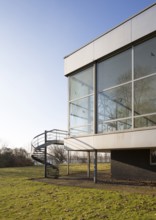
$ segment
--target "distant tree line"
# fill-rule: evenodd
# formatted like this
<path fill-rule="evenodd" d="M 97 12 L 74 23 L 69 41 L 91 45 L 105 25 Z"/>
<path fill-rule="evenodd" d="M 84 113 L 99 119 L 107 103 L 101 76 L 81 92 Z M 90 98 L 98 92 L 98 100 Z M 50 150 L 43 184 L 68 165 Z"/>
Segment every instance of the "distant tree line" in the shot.
<path fill-rule="evenodd" d="M 1 169 L 3 167 L 15 167 L 32 166 L 33 164 L 33 162 L 29 156 L 29 155 L 25 149 L 21 148 L 17 148 L 13 149 L 6 147 L 2 147 L 0 150 L 0 165 Z"/>
<path fill-rule="evenodd" d="M 69 162 L 72 163 L 87 163 L 87 152 L 81 152 L 79 153 L 75 152 L 71 152 L 69 158 Z M 111 158 L 110 153 L 111 152 L 98 152 L 97 155 L 97 162 L 100 163 L 110 163 Z M 90 152 L 90 162 L 93 163 L 94 163 L 94 152 Z"/>
<path fill-rule="evenodd" d="M 56 163 L 60 163 L 59 164 L 67 162 L 67 152 L 64 147 L 55 145 L 51 145 L 48 149 L 48 151 L 49 155 L 53 155 L 56 160 Z M 71 151 L 69 155 L 69 162 L 72 163 L 87 163 L 87 152 L 77 152 Z M 111 157 L 110 152 L 98 152 L 97 157 L 97 159 L 98 163 L 110 163 Z M 94 152 L 90 152 L 90 162 L 93 163 L 94 163 Z M 50 160 L 50 157 L 49 158 Z"/>

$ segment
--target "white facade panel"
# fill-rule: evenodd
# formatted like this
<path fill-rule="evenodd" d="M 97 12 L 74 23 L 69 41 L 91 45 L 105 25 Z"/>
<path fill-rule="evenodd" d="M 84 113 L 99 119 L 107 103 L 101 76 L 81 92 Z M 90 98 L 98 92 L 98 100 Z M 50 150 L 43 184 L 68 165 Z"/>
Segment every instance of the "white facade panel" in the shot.
<path fill-rule="evenodd" d="M 120 25 L 108 32 L 102 36 L 96 39 L 90 43 L 83 47 L 66 57 L 64 61 L 65 63 L 65 75 L 67 75 L 80 68 L 116 50 L 134 41 L 155 31 L 156 31 L 156 4 L 153 5 L 153 6 L 147 9 Z"/>
<path fill-rule="evenodd" d="M 140 14 L 132 19 L 132 41 L 134 41 L 138 39 L 151 33 L 156 30 L 156 5 L 154 5 L 154 6 Z"/>
<path fill-rule="evenodd" d="M 65 75 L 69 73 L 74 71 L 79 68 L 86 65 L 94 60 L 93 53 L 93 43 L 89 44 L 80 50 L 79 50 L 70 56 L 65 59 Z"/>
<path fill-rule="evenodd" d="M 93 143 L 94 139 L 93 136 L 89 136 L 87 137 L 83 138 L 79 138 L 75 137 L 77 138 L 72 137 L 74 138 L 64 139 L 64 145 L 67 149 L 72 150 L 80 151 L 83 150 L 95 150 L 94 147 L 94 141 Z"/>
<path fill-rule="evenodd" d="M 127 22 L 120 26 L 114 29 L 95 41 L 94 44 L 94 56 L 95 60 L 96 60 L 118 49 L 130 43 L 131 43 L 131 21 L 127 21 Z"/>
<path fill-rule="evenodd" d="M 89 151 L 96 150 L 106 150 L 117 149 L 121 149 L 150 148 L 155 148 L 156 146 L 156 138 L 155 140 L 156 133 L 156 129 L 150 129 L 146 130 L 138 130 L 126 132 L 122 132 L 110 134 L 104 134 L 91 136 L 85 137 L 81 137 L 65 139 L 65 147 L 71 150 L 91 150 Z"/>

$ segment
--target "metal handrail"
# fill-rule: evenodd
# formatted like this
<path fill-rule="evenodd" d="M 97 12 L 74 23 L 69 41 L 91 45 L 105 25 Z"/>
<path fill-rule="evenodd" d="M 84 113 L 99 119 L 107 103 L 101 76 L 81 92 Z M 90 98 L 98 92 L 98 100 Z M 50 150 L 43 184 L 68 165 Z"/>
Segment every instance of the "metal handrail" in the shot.
<path fill-rule="evenodd" d="M 63 139 L 68 137 L 68 132 L 64 130 L 54 129 L 52 130 L 46 131 L 36 136 L 32 139 L 31 146 L 31 151 L 34 151 L 35 147 L 36 149 L 37 147 L 42 145 L 45 144 L 45 141 L 49 142 L 47 141 L 58 140 L 65 140 Z"/>

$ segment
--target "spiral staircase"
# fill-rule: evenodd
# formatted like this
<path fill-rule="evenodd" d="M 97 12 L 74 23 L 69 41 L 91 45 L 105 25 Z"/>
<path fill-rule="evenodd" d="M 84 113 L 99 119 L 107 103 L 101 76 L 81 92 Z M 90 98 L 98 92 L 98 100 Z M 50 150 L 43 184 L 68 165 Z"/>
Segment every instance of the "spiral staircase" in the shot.
<path fill-rule="evenodd" d="M 64 138 L 66 138 L 68 134 L 67 131 L 55 129 L 48 131 L 46 131 L 34 137 L 31 143 L 32 153 L 31 158 L 37 162 L 45 165 L 45 177 L 47 177 L 58 178 L 59 174 L 59 162 L 51 152 L 49 152 L 48 146 L 60 146 L 60 145 L 64 146 Z"/>

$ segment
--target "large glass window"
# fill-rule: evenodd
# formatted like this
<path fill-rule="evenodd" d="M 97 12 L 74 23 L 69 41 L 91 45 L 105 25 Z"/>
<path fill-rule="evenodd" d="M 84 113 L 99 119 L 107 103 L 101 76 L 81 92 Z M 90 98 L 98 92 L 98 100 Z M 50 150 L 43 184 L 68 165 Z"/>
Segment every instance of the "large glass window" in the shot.
<path fill-rule="evenodd" d="M 156 115 L 146 115 L 148 116 L 144 116 L 136 117 L 134 121 L 134 126 L 135 128 L 146 127 L 156 126 Z"/>
<path fill-rule="evenodd" d="M 121 53 L 102 62 L 98 63 L 97 68 L 97 72 L 98 76 L 97 79 L 97 83 L 98 91 L 101 91 L 107 88 L 115 86 L 126 82 L 130 81 L 132 77 L 131 70 L 131 51 L 130 49 L 126 51 Z"/>
<path fill-rule="evenodd" d="M 85 135 L 93 133 L 93 129 L 92 125 L 85 125 L 87 126 L 83 126 L 72 128 L 70 128 L 70 136 L 76 136 Z"/>
<path fill-rule="evenodd" d="M 93 67 L 91 67 L 87 69 L 82 71 L 75 74 L 69 78 L 69 110 L 70 114 L 69 118 L 70 134 L 71 136 L 76 135 L 89 134 L 93 132 Z"/>
<path fill-rule="evenodd" d="M 134 128 L 145 127 L 156 126 L 156 72 L 156 37 L 155 37 L 151 39 L 134 47 L 134 101 Z"/>
<path fill-rule="evenodd" d="M 98 98 L 98 131 L 101 132 L 103 127 L 103 131 L 123 130 L 131 128 L 131 124 L 130 120 L 126 120 L 120 121 L 116 119 L 124 118 L 128 118 L 131 117 L 132 113 L 132 109 L 131 108 L 132 104 L 131 91 L 131 85 L 130 83 L 125 85 L 117 87 L 113 89 L 108 90 L 104 92 L 99 93 Z"/>
<path fill-rule="evenodd" d="M 123 52 L 98 64 L 97 67 L 97 79 L 98 101 L 97 109 L 98 113 L 97 120 L 98 127 L 98 132 L 104 132 L 118 130 L 122 130 L 131 128 L 131 122 L 129 118 L 132 114 L 132 87 L 131 83 L 132 75 L 132 68 L 131 53 L 130 49 Z M 123 120 L 125 117 L 128 120 Z M 117 120 L 121 118 L 122 120 Z"/>
<path fill-rule="evenodd" d="M 87 125 L 88 124 L 92 124 L 93 122 L 93 96 L 89 96 L 89 97 L 84 98 L 74 101 L 70 103 L 70 125 L 71 127 Z"/>
<path fill-rule="evenodd" d="M 156 112 L 156 75 L 150 77 L 148 77 L 144 79 L 138 80 L 134 82 L 134 109 L 135 115 L 140 115 L 149 113 L 153 113 Z"/>
<path fill-rule="evenodd" d="M 98 132 L 104 132 L 134 128 L 156 126 L 156 37 L 151 39 L 137 45 L 130 49 L 101 62 L 97 64 L 97 91 L 98 95 L 97 108 L 97 124 Z M 132 49 L 134 53 L 134 62 L 132 62 Z M 133 69 L 134 71 L 134 82 L 133 79 Z M 134 112 L 131 111 L 134 109 Z M 132 123 L 134 120 L 134 124 Z"/>
<path fill-rule="evenodd" d="M 69 91 L 69 99 L 71 100 L 83 97 L 84 96 L 88 95 L 92 93 L 93 93 L 93 71 L 92 67 L 89 68 L 84 70 L 76 74 L 75 74 L 69 78 L 69 82 L 70 86 Z"/>
<path fill-rule="evenodd" d="M 92 134 L 94 131 L 93 126 L 97 127 L 97 133 L 120 131 L 125 129 L 142 128 L 156 126 L 156 37 L 145 41 L 111 57 L 95 64 L 96 66 L 96 81 L 93 83 L 93 67 L 87 68 L 74 74 L 69 77 L 69 127 L 70 135 Z M 97 103 L 96 110 L 97 114 L 94 119 L 94 99 L 97 98 L 96 103 Z M 96 86 L 96 92 L 94 95 L 94 83 Z"/>
<path fill-rule="evenodd" d="M 141 77 L 154 73 L 156 73 L 156 37 L 155 37 L 151 39 L 134 47 L 134 75 L 135 79 Z"/>
<path fill-rule="evenodd" d="M 132 125 L 132 121 L 131 119 L 128 119 L 124 120 L 119 120 L 111 121 L 100 123 L 98 125 L 98 133 L 108 132 L 115 131 L 119 131 L 127 129 L 130 129 Z"/>
<path fill-rule="evenodd" d="M 113 89 L 108 90 L 104 92 L 99 93 L 98 98 L 98 115 L 100 119 L 107 120 L 122 118 L 128 117 L 131 116 L 131 100 L 132 102 L 131 95 L 131 85 L 130 83 L 123 86 L 120 86 Z"/>

